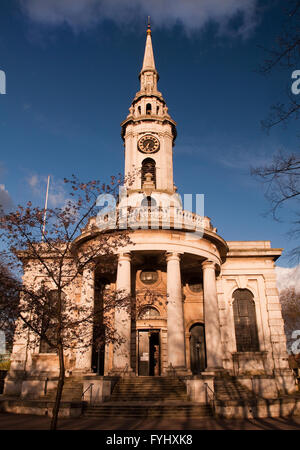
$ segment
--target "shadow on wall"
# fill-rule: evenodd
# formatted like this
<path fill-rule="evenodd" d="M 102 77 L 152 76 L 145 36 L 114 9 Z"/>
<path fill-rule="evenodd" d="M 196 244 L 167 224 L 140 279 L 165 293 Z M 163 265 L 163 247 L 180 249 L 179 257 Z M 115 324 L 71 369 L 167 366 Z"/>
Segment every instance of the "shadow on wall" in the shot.
<path fill-rule="evenodd" d="M 0 395 L 3 394 L 4 386 L 5 377 L 6 377 L 8 370 L 0 370 Z"/>

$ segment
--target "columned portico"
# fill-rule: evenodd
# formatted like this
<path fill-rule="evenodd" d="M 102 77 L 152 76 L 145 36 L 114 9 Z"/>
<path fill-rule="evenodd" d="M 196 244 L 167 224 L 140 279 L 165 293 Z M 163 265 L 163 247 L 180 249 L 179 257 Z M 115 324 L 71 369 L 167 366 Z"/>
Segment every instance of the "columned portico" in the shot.
<path fill-rule="evenodd" d="M 217 294 L 215 269 L 216 263 L 207 260 L 202 263 L 203 276 L 204 304 L 205 334 L 207 358 L 207 371 L 212 371 L 216 369 L 223 369 L 221 340 Z"/>
<path fill-rule="evenodd" d="M 126 369 L 129 373 L 131 371 L 130 362 L 131 331 L 131 321 L 130 306 L 123 304 L 130 300 L 131 288 L 131 253 L 123 253 L 118 256 L 117 278 L 116 283 L 116 288 L 119 293 L 119 298 L 129 297 L 125 301 L 121 301 L 120 305 L 116 305 L 115 310 L 115 330 L 117 334 L 117 338 L 121 341 L 116 343 L 114 346 L 113 363 L 113 370 L 118 372 Z"/>
<path fill-rule="evenodd" d="M 166 259 L 167 263 L 167 316 L 168 338 L 168 365 L 175 368 L 186 369 L 185 348 L 184 318 L 183 316 L 182 289 L 181 283 L 180 260 L 180 255 L 177 253 L 167 253 Z"/>
<path fill-rule="evenodd" d="M 87 324 L 82 324 L 84 328 L 89 326 L 89 329 L 83 329 L 83 341 L 81 347 L 77 348 L 76 355 L 76 366 L 75 371 L 84 372 L 91 372 L 92 345 L 92 337 L 93 329 L 92 324 L 85 323 Z M 88 267 L 84 268 L 82 276 L 81 295 L 80 301 L 81 305 L 85 308 L 90 308 L 92 312 L 94 305 L 94 267 Z"/>

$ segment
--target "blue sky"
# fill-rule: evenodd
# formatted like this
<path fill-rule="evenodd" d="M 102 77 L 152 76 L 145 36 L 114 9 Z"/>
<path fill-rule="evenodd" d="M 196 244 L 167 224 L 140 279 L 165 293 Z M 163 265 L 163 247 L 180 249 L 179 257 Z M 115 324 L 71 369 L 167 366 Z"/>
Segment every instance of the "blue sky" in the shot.
<path fill-rule="evenodd" d="M 264 77 L 256 71 L 267 56 L 259 46 L 271 48 L 283 24 L 284 1 L 229 0 L 225 3 L 215 0 L 130 0 L 115 0 L 114 6 L 107 0 L 43 0 L 2 0 L 0 8 L 0 69 L 6 71 L 7 93 L 0 96 L 0 199 L 8 205 L 31 201 L 43 205 L 48 173 L 52 178 L 50 203 L 53 207 L 64 200 L 63 179 L 74 173 L 82 180 L 101 179 L 108 182 L 110 175 L 123 171 L 124 157 L 123 145 L 120 135 L 120 122 L 126 117 L 131 102 L 139 87 L 138 74 L 141 68 L 145 42 L 146 14 L 152 15 L 152 34 L 156 65 L 160 75 L 159 87 L 178 126 L 178 136 L 174 150 L 175 183 L 181 193 L 205 193 L 205 214 L 211 217 L 221 236 L 228 240 L 271 240 L 273 247 L 284 247 L 288 252 L 294 245 L 287 235 L 293 215 L 289 208 L 282 211 L 283 222 L 276 222 L 264 213 L 269 209 L 261 184 L 250 175 L 250 167 L 268 163 L 276 151 L 298 151 L 297 121 L 284 128 L 279 126 L 268 134 L 262 130 L 260 121 L 267 117 L 271 104 L 284 100 L 291 83 L 291 70 L 282 69 Z M 291 264 L 286 256 L 277 263 L 283 267 Z"/>

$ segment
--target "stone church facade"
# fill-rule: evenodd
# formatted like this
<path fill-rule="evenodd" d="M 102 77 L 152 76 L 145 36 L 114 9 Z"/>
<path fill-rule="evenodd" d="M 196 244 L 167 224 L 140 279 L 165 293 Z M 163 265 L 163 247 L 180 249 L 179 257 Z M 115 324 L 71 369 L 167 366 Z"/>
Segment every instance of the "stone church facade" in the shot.
<path fill-rule="evenodd" d="M 296 388 L 292 373 L 289 368 L 283 322 L 276 284 L 275 261 L 281 256 L 281 249 L 272 249 L 269 241 L 225 241 L 217 232 L 209 218 L 183 209 L 173 178 L 173 149 L 176 137 L 176 124 L 169 114 L 164 98 L 157 88 L 158 76 L 154 60 L 150 28 L 148 27 L 143 65 L 140 74 L 140 88 L 132 102 L 128 115 L 121 125 L 125 151 L 125 176 L 139 168 L 138 174 L 127 188 L 127 196 L 117 205 L 119 224 L 125 210 L 128 223 L 134 224 L 130 232 L 131 244 L 120 250 L 116 273 L 104 280 L 92 269 L 86 269 L 70 294 L 77 301 L 84 302 L 86 295 L 95 296 L 96 286 L 104 283 L 106 289 L 127 291 L 137 300 L 130 312 L 119 309 L 115 311 L 115 328 L 123 336 L 123 343 L 117 348 L 108 343 L 100 354 L 90 347 L 83 355 L 76 352 L 68 358 L 67 375 L 81 380 L 83 392 L 93 383 L 93 401 L 98 403 L 109 400 L 116 382 L 120 377 L 140 378 L 145 377 L 178 377 L 184 384 L 190 401 L 204 403 L 208 401 L 208 392 L 216 392 L 216 380 L 232 376 L 246 389 L 263 399 L 276 399 L 280 395 L 293 393 Z M 58 371 L 57 355 L 45 352 L 41 346 L 35 350 L 26 350 L 26 342 L 19 338 L 14 344 L 11 367 L 5 383 L 5 396 L 40 398 L 44 391 L 46 378 L 48 386 L 54 386 Z M 98 227 L 107 231 L 112 227 L 105 215 L 96 219 Z M 143 295 L 144 291 L 154 291 L 157 299 L 148 303 Z M 84 230 L 82 240 L 87 238 L 89 230 Z M 93 287 L 85 288 L 92 279 Z"/>

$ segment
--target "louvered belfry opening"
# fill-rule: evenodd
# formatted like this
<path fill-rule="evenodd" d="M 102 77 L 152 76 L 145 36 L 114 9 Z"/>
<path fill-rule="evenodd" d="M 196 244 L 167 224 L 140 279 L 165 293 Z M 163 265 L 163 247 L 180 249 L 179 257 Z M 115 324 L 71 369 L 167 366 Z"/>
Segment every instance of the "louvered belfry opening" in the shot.
<path fill-rule="evenodd" d="M 146 180 L 146 174 L 149 173 L 152 175 L 152 180 L 154 183 L 156 189 L 156 165 L 155 161 L 151 158 L 146 158 L 142 163 L 142 177 L 141 182 L 142 186 L 140 187 L 143 187 L 143 185 Z"/>
<path fill-rule="evenodd" d="M 257 327 L 255 305 L 252 293 L 247 289 L 237 289 L 233 294 L 233 306 L 235 329 L 237 352 L 250 352 L 259 351 L 259 345 Z"/>

